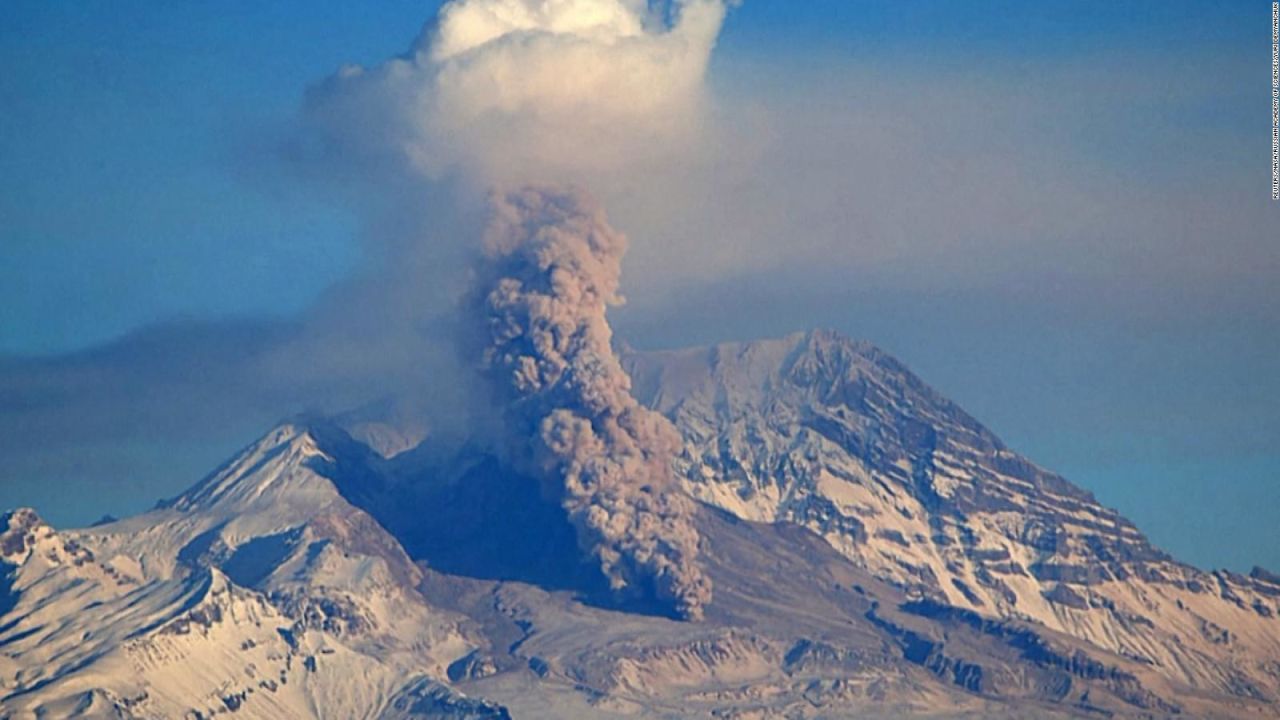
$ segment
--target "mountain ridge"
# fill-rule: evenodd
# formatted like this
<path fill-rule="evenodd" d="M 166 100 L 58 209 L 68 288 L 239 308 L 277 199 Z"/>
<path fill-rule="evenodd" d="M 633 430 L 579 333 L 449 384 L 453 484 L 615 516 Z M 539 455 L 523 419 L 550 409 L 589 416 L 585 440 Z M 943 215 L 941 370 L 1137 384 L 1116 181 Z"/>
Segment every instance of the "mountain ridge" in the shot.
<path fill-rule="evenodd" d="M 1275 622 L 1277 585 L 1223 571 L 1208 573 L 1178 562 L 1149 542 L 1126 518 L 1098 504 L 1091 494 L 1013 453 L 989 430 L 934 391 L 887 353 L 826 330 L 771 341 L 723 344 L 712 348 L 627 356 L 640 400 L 670 416 L 685 436 L 686 450 L 677 462 L 692 495 L 746 517 L 797 522 L 817 532 L 854 561 L 880 575 L 942 602 L 999 617 L 1030 619 L 1127 655 L 1161 664 L 1190 682 L 1226 687 L 1244 683 L 1260 693 L 1275 693 L 1275 667 L 1243 667 L 1239 676 L 1221 672 L 1221 629 L 1235 624 L 1238 642 L 1257 642 L 1256 652 L 1265 658 L 1280 654 L 1280 629 Z M 1184 616 L 1170 628 L 1156 627 L 1148 616 L 1171 608 Z M 679 386 L 680 393 L 663 395 L 661 388 Z"/>
<path fill-rule="evenodd" d="M 405 449 L 391 420 L 391 444 L 355 438 L 384 420 L 361 412 L 344 418 L 300 417 L 275 428 L 187 491 L 136 517 L 74 531 L 54 531 L 28 510 L 7 514 L 0 536 L 0 717 L 214 717 L 502 718 L 507 717 L 1021 717 L 1192 717 L 1280 716 L 1280 585 L 1270 573 L 1207 573 L 1176 563 L 1092 495 L 1015 454 L 985 427 L 876 347 L 821 330 L 776 340 L 622 356 L 637 400 L 673 421 L 684 444 L 675 464 L 684 490 L 701 501 L 694 518 L 716 592 L 704 622 L 678 622 L 651 608 L 618 603 L 577 550 L 572 531 L 537 483 L 479 447 Z"/>

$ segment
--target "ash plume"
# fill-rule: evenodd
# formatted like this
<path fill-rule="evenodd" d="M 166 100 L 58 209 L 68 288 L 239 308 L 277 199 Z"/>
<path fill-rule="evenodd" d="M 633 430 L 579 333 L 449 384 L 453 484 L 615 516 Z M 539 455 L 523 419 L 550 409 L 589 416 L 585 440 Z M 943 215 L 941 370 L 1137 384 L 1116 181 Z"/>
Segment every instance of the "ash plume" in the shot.
<path fill-rule="evenodd" d="M 651 593 L 688 619 L 698 619 L 711 596 L 711 584 L 698 564 L 699 538 L 692 522 L 694 502 L 679 489 L 671 465 L 681 439 L 665 417 L 640 405 L 630 394 L 630 379 L 614 354 L 605 309 L 622 301 L 618 292 L 621 260 L 627 245 L 626 237 L 609 226 L 602 208 L 580 192 L 530 188 L 494 195 L 492 219 L 486 231 L 475 306 L 487 329 L 482 365 L 494 381 L 505 411 L 504 424 L 514 447 L 515 462 L 544 479 L 544 490 L 558 499 L 576 530 L 580 548 L 595 558 L 615 593 L 642 597 Z"/>
<path fill-rule="evenodd" d="M 460 172 L 482 189 L 494 182 L 589 182 L 610 177 L 621 168 L 648 164 L 658 157 L 674 162 L 697 149 L 708 110 L 704 76 L 727 11 L 725 0 L 450 0 L 404 54 L 373 67 L 347 65 L 308 95 L 307 118 L 339 157 L 362 157 L 378 167 L 397 157 L 424 176 L 438 181 Z"/>

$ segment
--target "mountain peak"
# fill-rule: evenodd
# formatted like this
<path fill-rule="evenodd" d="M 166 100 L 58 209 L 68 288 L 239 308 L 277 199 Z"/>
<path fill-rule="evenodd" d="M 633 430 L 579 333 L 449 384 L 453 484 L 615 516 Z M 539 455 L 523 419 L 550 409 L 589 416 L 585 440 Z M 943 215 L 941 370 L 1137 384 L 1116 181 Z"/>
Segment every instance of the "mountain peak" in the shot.
<path fill-rule="evenodd" d="M 0 552 L 11 567 L 0 578 L 0 704 L 55 715 L 87 698 L 120 716 L 367 717 L 506 717 L 499 702 L 523 717 L 598 717 L 605 713 L 800 716 L 833 709 L 904 716 L 950 708 L 975 716 L 1274 717 L 1280 690 L 1280 582 L 1263 568 L 1246 575 L 1199 572 L 1154 549 L 1132 524 L 1072 484 L 1024 459 L 886 352 L 828 329 L 775 339 L 623 356 L 638 401 L 667 415 L 679 431 L 678 488 L 703 501 L 689 517 L 717 589 L 702 623 L 680 623 L 610 599 L 590 564 L 581 563 L 572 526 L 532 480 L 481 447 L 449 448 L 430 438 L 414 453 L 375 451 L 339 422 L 308 416 L 282 423 L 182 495 L 145 516 L 56 534 L 30 509 L 7 513 L 0 524 Z M 358 423 L 384 423 L 376 407 L 354 418 Z"/>
<path fill-rule="evenodd" d="M 338 494 L 330 481 L 310 470 L 320 463 L 332 461 L 309 426 L 301 421 L 290 421 L 277 426 L 191 489 L 162 505 L 182 511 L 207 510 L 219 507 L 232 510 L 251 504 L 266 505 L 283 500 L 295 503 L 305 499 L 321 502 L 330 500 Z"/>
<path fill-rule="evenodd" d="M 54 532 L 28 509 L 6 514 L 0 529 L 0 549 L 9 568 L 0 577 L 0 715 L 78 717 L 79 700 L 98 690 L 104 717 L 207 717 L 233 710 L 249 718 L 311 717 L 319 705 L 325 717 L 364 717 L 410 679 L 426 673 L 442 679 L 447 663 L 470 649 L 450 611 L 427 605 L 419 589 L 423 575 L 392 536 L 337 491 L 338 478 L 352 460 L 345 453 L 368 451 L 319 423 L 300 420 L 282 423 L 178 498 L 144 515 L 80 530 Z"/>
<path fill-rule="evenodd" d="M 748 519 L 791 522 L 813 530 L 857 565 L 919 597 L 990 617 L 1031 620 L 1157 667 L 1180 680 L 1203 687 L 1264 687 L 1269 675 L 1245 664 L 1223 671 L 1221 647 L 1245 641 L 1254 653 L 1273 653 L 1280 642 L 1276 593 L 1266 570 L 1251 577 L 1201 573 L 1153 547 L 1129 520 L 1098 503 L 1092 494 L 1013 452 L 993 433 L 883 350 L 826 329 L 772 340 L 720 344 L 708 348 L 632 354 L 627 360 L 640 401 L 667 414 L 682 432 L 686 447 L 678 462 L 689 492 L 706 502 Z M 1227 616 L 1253 640 L 1238 640 L 1222 627 Z"/>

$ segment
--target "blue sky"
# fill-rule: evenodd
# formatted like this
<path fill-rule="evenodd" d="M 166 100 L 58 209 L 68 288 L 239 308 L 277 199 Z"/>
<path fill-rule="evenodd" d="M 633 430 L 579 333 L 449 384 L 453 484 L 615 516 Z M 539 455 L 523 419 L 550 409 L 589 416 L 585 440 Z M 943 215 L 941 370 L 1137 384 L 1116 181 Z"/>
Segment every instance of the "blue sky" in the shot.
<path fill-rule="evenodd" d="M 1099 494 L 1176 554 L 1205 566 L 1280 565 L 1279 411 L 1277 205 L 1266 202 L 1269 2 L 856 2 L 747 0 L 729 15 L 709 79 L 718 92 L 764 106 L 857 105 L 853 124 L 872 130 L 908 120 L 940 147 L 918 154 L 855 152 L 929 176 L 931 156 L 952 176 L 922 180 L 929 192 L 919 205 L 883 209 L 872 203 L 850 216 L 850 244 L 861 227 L 939 238 L 818 280 L 804 260 L 703 278 L 669 294 L 641 276 L 619 321 L 621 335 L 644 347 L 783 333 L 822 324 L 882 344 L 1027 455 Z M 375 64 L 408 48 L 436 3 L 50 2 L 11 0 L 0 8 L 0 354 L 99 357 L 97 347 L 166 320 L 292 321 L 361 266 L 360 221 L 351 210 L 301 182 L 272 158 L 295 127 L 305 91 L 346 63 Z M 270 420 L 274 405 L 246 412 L 237 424 L 210 415 L 211 432 L 147 439 L 142 417 L 159 409 L 119 409 L 139 436 L 72 438 L 33 452 L 0 476 L 0 505 L 35 504 L 58 523 L 92 521 L 100 508 L 128 513 L 184 486 Z M 969 195 L 949 188 L 985 171 L 1014 190 L 991 225 L 955 222 Z M 750 318 L 715 303 L 749 284 L 769 302 Z M 915 174 L 877 186 L 862 166 L 848 168 L 851 185 L 892 198 Z M 59 485 L 86 489 L 74 510 L 52 511 Z M 118 482 L 88 478 L 96 458 Z M 672 297 L 695 308 L 672 319 Z M 34 426 L 11 404 L 7 422 Z M 800 161 L 780 166 L 797 175 L 812 168 Z"/>

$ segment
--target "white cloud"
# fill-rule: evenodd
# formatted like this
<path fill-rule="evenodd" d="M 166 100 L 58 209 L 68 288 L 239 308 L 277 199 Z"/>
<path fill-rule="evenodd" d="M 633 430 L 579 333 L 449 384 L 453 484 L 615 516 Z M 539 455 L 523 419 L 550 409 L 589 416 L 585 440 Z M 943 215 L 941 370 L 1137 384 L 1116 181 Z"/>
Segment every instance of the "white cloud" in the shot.
<path fill-rule="evenodd" d="M 665 156 L 676 157 L 695 143 L 705 108 L 704 78 L 708 60 L 727 10 L 721 0 L 683 0 L 676 3 L 670 23 L 657 19 L 645 3 L 632 0 L 459 0 L 446 4 L 409 54 L 372 69 L 346 68 L 313 95 L 313 116 L 347 148 L 371 155 L 404 154 L 417 170 L 434 180 L 460 173 L 480 185 L 548 180 L 585 182 L 595 176 Z"/>
<path fill-rule="evenodd" d="M 460 0 L 444 6 L 440 13 L 437 33 L 428 33 L 426 47 L 434 60 L 442 61 L 506 36 L 523 32 L 542 32 L 565 36 L 586 37 L 608 42 L 624 38 L 634 38 L 644 34 L 644 13 L 646 9 L 643 4 L 594 0 L 545 0 L 537 3 L 524 0 Z"/>

